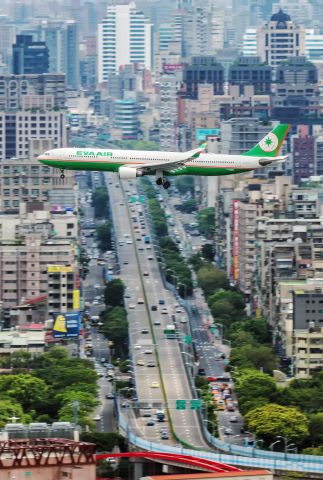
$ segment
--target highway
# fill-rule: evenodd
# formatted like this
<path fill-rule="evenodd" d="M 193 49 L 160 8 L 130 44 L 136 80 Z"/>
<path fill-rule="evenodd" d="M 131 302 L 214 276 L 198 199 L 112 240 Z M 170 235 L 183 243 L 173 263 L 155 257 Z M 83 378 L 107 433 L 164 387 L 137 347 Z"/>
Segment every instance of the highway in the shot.
<path fill-rule="evenodd" d="M 150 246 L 144 245 L 143 235 L 151 235 L 145 219 L 140 225 L 140 216 L 138 212 L 138 206 L 129 203 L 128 198 L 122 193 L 138 194 L 135 183 L 131 185 L 125 181 L 122 186 L 118 177 L 106 174 L 109 191 L 110 203 L 113 208 L 113 216 L 118 247 L 118 253 L 120 265 L 120 275 L 127 287 L 126 297 L 128 316 L 134 376 L 136 385 L 138 401 L 143 405 L 151 402 L 153 411 L 165 402 L 162 387 L 162 381 L 159 375 L 157 364 L 159 359 L 168 406 L 176 434 L 184 441 L 199 448 L 209 448 L 201 434 L 199 422 L 196 412 L 190 409 L 182 410 L 175 410 L 175 402 L 179 399 L 189 400 L 193 398 L 180 351 L 179 342 L 174 339 L 166 339 L 163 330 L 171 323 L 171 316 L 176 299 L 163 285 L 159 269 L 154 252 Z M 145 437 L 149 440 L 160 439 L 160 428 L 163 424 L 156 422 L 154 426 L 146 428 Z M 146 418 L 138 416 L 137 421 L 134 427 L 141 435 L 146 423 Z M 138 360 L 155 362 L 156 367 L 150 367 L 137 365 Z M 161 307 L 158 300 L 164 300 L 169 314 L 161 314 Z M 157 382 L 160 387 L 152 388 L 152 382 Z M 157 311 L 150 310 L 152 305 L 157 305 Z M 145 334 L 141 331 L 147 329 L 151 333 Z M 145 304 L 138 304 L 138 300 L 142 299 Z M 153 324 L 157 319 L 161 325 Z M 130 219 L 130 214 L 137 220 Z M 136 225 L 138 233 L 134 234 Z M 148 355 L 145 351 L 152 351 Z M 149 274 L 144 276 L 144 272 Z"/>

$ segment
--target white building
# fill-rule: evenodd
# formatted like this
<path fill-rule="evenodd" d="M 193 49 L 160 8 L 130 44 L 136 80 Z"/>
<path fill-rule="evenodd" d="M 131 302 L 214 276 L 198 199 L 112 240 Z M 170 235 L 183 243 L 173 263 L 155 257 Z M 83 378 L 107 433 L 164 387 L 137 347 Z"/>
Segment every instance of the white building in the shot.
<path fill-rule="evenodd" d="M 109 73 L 117 73 L 120 66 L 135 63 L 141 64 L 146 68 L 151 69 L 152 57 L 152 25 L 142 12 L 138 10 L 132 1 L 128 4 L 124 5 L 112 5 L 107 7 L 107 14 L 98 28 L 98 81 L 103 82 L 107 80 Z"/>

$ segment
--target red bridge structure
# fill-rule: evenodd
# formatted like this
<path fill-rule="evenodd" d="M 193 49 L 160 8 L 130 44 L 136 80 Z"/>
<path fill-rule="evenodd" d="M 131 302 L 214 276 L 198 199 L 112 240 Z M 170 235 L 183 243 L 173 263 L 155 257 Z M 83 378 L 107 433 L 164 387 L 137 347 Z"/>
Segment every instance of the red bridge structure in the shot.
<path fill-rule="evenodd" d="M 96 454 L 96 461 L 103 459 L 110 458 L 121 458 L 125 457 L 132 458 L 140 458 L 163 460 L 171 462 L 180 463 L 198 469 L 212 473 L 213 472 L 221 473 L 226 472 L 241 472 L 242 470 L 236 467 L 225 464 L 207 459 L 199 458 L 193 456 L 181 454 L 156 452 L 150 451 L 145 452 L 134 452 L 116 453 L 112 453 Z"/>

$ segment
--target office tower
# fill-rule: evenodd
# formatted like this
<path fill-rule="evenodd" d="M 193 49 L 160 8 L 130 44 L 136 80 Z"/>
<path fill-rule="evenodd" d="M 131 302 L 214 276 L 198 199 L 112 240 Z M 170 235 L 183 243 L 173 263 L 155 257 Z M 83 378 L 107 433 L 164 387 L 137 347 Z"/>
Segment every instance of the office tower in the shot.
<path fill-rule="evenodd" d="M 242 55 L 229 69 L 229 85 L 239 85 L 240 95 L 244 95 L 244 86 L 253 85 L 255 94 L 271 94 L 272 74 L 272 67 L 271 67 L 260 62 L 260 58 L 255 56 L 243 57 Z"/>
<path fill-rule="evenodd" d="M 78 26 L 76 22 L 72 20 L 69 20 L 62 22 L 47 20 L 41 24 L 41 39 L 45 42 L 49 52 L 49 67 L 48 71 L 52 73 L 66 73 L 66 84 L 67 88 L 76 90 L 79 88 L 80 80 L 79 49 L 78 30 Z"/>
<path fill-rule="evenodd" d="M 133 2 L 127 4 L 107 6 L 107 14 L 98 28 L 98 81 L 102 82 L 107 80 L 108 74 L 118 72 L 120 66 L 132 63 L 141 64 L 146 68 L 150 69 L 152 64 L 152 25 L 142 12 L 138 10 Z"/>
<path fill-rule="evenodd" d="M 52 147 L 63 147 L 66 143 L 65 110 L 64 104 L 65 100 L 64 76 L 60 75 L 42 74 L 44 75 L 23 75 L 19 76 L 9 75 L 0 77 L 0 126 L 2 134 L 0 138 L 0 159 L 21 158 L 29 158 L 31 144 L 32 140 L 51 139 L 53 143 Z"/>
<path fill-rule="evenodd" d="M 217 60 L 215 56 L 208 55 L 210 56 L 199 56 L 193 57 L 191 63 L 184 66 L 183 77 L 183 82 L 185 86 L 185 96 L 188 98 L 197 99 L 198 89 L 199 84 L 213 84 L 213 91 L 214 95 L 223 95 L 224 91 L 224 68 Z"/>
<path fill-rule="evenodd" d="M 122 140 L 134 140 L 138 139 L 139 129 L 140 125 L 139 118 L 139 107 L 136 101 L 131 99 L 126 99 L 124 100 L 116 100 L 114 107 L 115 111 L 114 114 L 115 126 L 122 130 Z"/>
<path fill-rule="evenodd" d="M 269 22 L 266 22 L 263 27 L 259 28 L 257 34 L 257 44 L 258 54 L 262 60 L 271 66 L 276 67 L 290 57 L 295 56 L 305 55 L 305 32 L 304 28 L 294 23 L 289 15 L 281 10 L 279 12 L 272 15 Z"/>
<path fill-rule="evenodd" d="M 47 73 L 49 68 L 49 53 L 45 42 L 34 42 L 32 35 L 16 35 L 16 42 L 13 46 L 13 60 L 12 64 L 13 66 L 12 70 L 14 75 L 27 74 L 36 74 Z"/>
<path fill-rule="evenodd" d="M 308 178 L 315 173 L 315 139 L 308 134 L 308 128 L 302 126 L 299 136 L 292 139 L 293 165 L 293 182 L 298 185 L 303 178 Z"/>

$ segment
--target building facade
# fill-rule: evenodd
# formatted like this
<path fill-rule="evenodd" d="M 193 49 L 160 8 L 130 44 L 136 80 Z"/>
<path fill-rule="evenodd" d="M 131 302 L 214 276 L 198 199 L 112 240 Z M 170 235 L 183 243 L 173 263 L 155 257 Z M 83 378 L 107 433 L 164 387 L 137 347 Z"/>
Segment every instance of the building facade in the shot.
<path fill-rule="evenodd" d="M 120 66 L 132 63 L 137 63 L 142 65 L 146 68 L 150 69 L 152 65 L 152 25 L 142 12 L 138 10 L 132 1 L 128 4 L 111 5 L 107 7 L 107 14 L 98 28 L 98 81 L 103 82 L 107 80 L 109 73 L 118 73 Z"/>
<path fill-rule="evenodd" d="M 13 46 L 12 72 L 14 75 L 29 74 L 38 74 L 47 73 L 49 68 L 49 53 L 45 42 L 34 42 L 32 35 L 17 35 L 16 42 Z"/>

